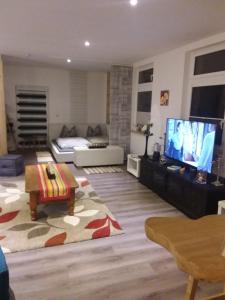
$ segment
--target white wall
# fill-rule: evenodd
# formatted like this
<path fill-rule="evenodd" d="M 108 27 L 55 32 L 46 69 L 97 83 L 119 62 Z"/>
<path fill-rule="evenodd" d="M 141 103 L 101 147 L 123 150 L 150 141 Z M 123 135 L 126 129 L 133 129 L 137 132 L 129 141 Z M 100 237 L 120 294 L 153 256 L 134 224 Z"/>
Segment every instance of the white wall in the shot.
<path fill-rule="evenodd" d="M 48 112 L 49 124 L 52 126 L 59 123 L 85 123 L 89 122 L 94 123 L 106 123 L 106 98 L 107 72 L 84 72 L 80 71 L 46 67 L 27 66 L 21 65 L 5 64 L 4 67 L 6 101 L 7 112 L 12 120 L 16 120 L 16 101 L 15 88 L 17 85 L 28 86 L 36 86 L 47 87 L 49 96 L 48 99 Z"/>
<path fill-rule="evenodd" d="M 11 65 L 5 64 L 4 70 L 5 82 L 6 102 L 6 106 L 7 112 L 14 121 L 16 118 L 16 100 L 15 89 L 16 85 L 31 86 L 43 86 L 48 88 L 49 96 L 49 107 L 48 105 L 49 113 L 49 123 L 53 123 L 70 122 L 70 94 L 69 75 L 69 71 L 61 69 L 49 68 L 44 68 L 16 65 Z"/>
<path fill-rule="evenodd" d="M 137 104 L 136 100 L 137 88 L 137 80 L 138 70 L 150 64 L 152 64 L 154 68 L 154 75 L 152 101 L 151 120 L 154 124 L 153 129 L 154 136 L 150 138 L 149 145 L 149 154 L 152 154 L 152 147 L 154 143 L 159 141 L 159 137 L 163 135 L 165 131 L 166 117 L 188 117 L 190 105 L 190 100 L 187 96 L 187 88 L 189 72 L 188 65 L 191 51 L 218 44 L 225 41 L 225 32 L 206 39 L 201 40 L 197 42 L 189 44 L 183 47 L 137 62 L 133 65 L 134 69 L 133 79 L 132 104 L 132 129 L 134 126 L 136 118 L 135 117 Z M 131 134 L 131 153 L 144 154 L 145 137 L 133 132 Z M 170 92 L 169 106 L 160 106 L 160 90 L 168 89 Z"/>
<path fill-rule="evenodd" d="M 105 72 L 88 72 L 87 77 L 87 122 L 90 123 L 106 123 L 106 112 L 107 84 L 107 73 Z"/>

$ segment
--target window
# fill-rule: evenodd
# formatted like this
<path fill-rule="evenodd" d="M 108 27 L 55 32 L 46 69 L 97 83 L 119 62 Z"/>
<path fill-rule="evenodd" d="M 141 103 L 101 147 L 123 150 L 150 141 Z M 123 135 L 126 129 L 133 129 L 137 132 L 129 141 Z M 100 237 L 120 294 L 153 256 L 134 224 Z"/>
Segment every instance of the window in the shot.
<path fill-rule="evenodd" d="M 190 96 L 189 116 L 191 116 L 208 119 L 224 119 L 225 107 L 225 44 L 221 44 L 212 46 L 207 49 L 203 49 L 193 52 L 192 55 L 190 74 L 189 88 L 188 92 Z"/>
<path fill-rule="evenodd" d="M 194 87 L 192 90 L 192 94 L 191 107 L 190 114 L 191 116 L 204 117 L 222 119 L 224 119 L 225 99 L 225 85 L 215 85 L 213 86 L 208 86 Z"/>
<path fill-rule="evenodd" d="M 189 77 L 187 95 L 187 101 L 184 107 L 184 113 L 192 120 L 214 123 L 217 124 L 216 139 L 216 145 L 221 145 L 223 137 L 223 126 L 225 111 L 225 42 L 220 44 L 214 45 L 204 49 L 201 49 L 191 53 Z"/>
<path fill-rule="evenodd" d="M 225 71 L 225 50 L 221 50 L 211 53 L 203 54 L 205 55 L 196 56 L 195 61 L 194 71 L 194 75 L 197 75 L 211 73 L 216 72 Z"/>
<path fill-rule="evenodd" d="M 154 69 L 152 64 L 148 65 L 146 65 L 137 70 L 136 93 L 136 122 L 135 126 L 138 125 L 143 125 L 149 122 L 151 117 L 151 111 L 152 93 L 153 73 Z"/>
<path fill-rule="evenodd" d="M 139 72 L 139 78 L 138 82 L 139 84 L 148 83 L 153 81 L 153 68 L 149 68 L 151 69 L 144 70 Z"/>
<path fill-rule="evenodd" d="M 137 111 L 140 112 L 150 112 L 151 110 L 151 103 L 152 93 L 151 91 L 148 91 L 144 92 L 138 92 L 138 96 Z"/>

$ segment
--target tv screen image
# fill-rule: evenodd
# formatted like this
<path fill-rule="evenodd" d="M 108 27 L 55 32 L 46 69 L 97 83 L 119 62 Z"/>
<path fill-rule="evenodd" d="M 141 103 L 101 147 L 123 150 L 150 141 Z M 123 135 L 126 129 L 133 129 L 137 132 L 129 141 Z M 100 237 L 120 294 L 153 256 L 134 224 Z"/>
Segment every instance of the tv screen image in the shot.
<path fill-rule="evenodd" d="M 170 118 L 172 119 L 167 119 L 166 137 L 165 146 L 165 156 L 179 161 L 197 168 L 199 170 L 205 171 L 211 173 L 214 148 L 216 128 L 215 124 L 201 122 L 191 121 L 179 119 L 174 119 Z"/>

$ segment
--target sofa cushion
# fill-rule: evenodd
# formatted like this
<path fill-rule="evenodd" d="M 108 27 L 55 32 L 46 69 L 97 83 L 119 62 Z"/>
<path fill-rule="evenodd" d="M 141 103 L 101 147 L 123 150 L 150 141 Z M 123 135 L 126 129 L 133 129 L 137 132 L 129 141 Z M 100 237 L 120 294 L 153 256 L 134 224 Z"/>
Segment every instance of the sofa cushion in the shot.
<path fill-rule="evenodd" d="M 69 135 L 69 130 L 67 126 L 65 125 L 63 125 L 63 126 L 60 133 L 60 137 L 64 138 L 62 137 L 68 137 Z"/>
<path fill-rule="evenodd" d="M 66 149 L 70 148 L 86 146 L 90 143 L 87 139 L 80 137 L 73 137 L 69 138 L 58 138 L 56 141 L 57 145 L 62 149 L 66 148 Z"/>
<path fill-rule="evenodd" d="M 97 136 L 93 137 L 88 137 L 87 139 L 90 143 L 95 144 L 107 144 L 107 145 L 109 144 L 109 140 L 107 136 Z"/>
<path fill-rule="evenodd" d="M 102 136 L 102 129 L 100 125 L 98 125 L 94 128 L 90 126 L 88 126 L 87 131 L 87 137 L 91 137 Z"/>
<path fill-rule="evenodd" d="M 63 125 L 60 135 L 61 138 L 68 137 L 77 137 L 77 133 L 76 126 L 74 126 L 70 129 L 65 125 Z"/>

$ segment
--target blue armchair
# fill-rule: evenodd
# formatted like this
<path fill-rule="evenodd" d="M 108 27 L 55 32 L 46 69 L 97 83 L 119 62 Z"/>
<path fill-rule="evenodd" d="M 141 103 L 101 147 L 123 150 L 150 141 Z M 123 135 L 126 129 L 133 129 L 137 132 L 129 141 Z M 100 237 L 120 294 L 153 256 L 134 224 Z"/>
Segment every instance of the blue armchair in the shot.
<path fill-rule="evenodd" d="M 5 258 L 0 246 L 0 299 L 3 300 L 8 300 L 10 299 L 9 288 L 9 274 L 8 269 Z"/>

